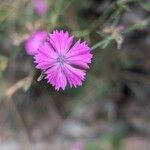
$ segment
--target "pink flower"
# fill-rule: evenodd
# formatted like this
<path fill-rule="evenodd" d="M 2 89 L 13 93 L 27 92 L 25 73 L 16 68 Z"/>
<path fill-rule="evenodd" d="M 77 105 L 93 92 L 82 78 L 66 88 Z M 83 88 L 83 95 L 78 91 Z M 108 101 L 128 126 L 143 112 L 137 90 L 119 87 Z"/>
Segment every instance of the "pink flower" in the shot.
<path fill-rule="evenodd" d="M 124 32 L 125 30 L 125 26 L 123 25 L 119 25 L 117 28 L 118 32 Z"/>
<path fill-rule="evenodd" d="M 82 142 L 78 141 L 76 142 L 75 142 L 73 146 L 73 150 L 83 150 L 84 148 L 84 146 Z"/>
<path fill-rule="evenodd" d="M 43 31 L 36 31 L 33 33 L 32 34 L 25 42 L 25 49 L 27 53 L 27 54 L 32 55 L 36 54 L 40 45 L 41 43 L 42 45 L 42 42 L 46 40 L 47 34 L 47 32 Z"/>
<path fill-rule="evenodd" d="M 47 0 L 33 0 L 33 7 L 35 12 L 39 15 L 44 15 L 48 10 L 48 5 L 46 1 Z"/>
<path fill-rule="evenodd" d="M 80 42 L 80 40 L 78 40 L 74 45 L 73 42 L 73 36 L 69 36 L 68 32 L 61 31 L 63 30 L 59 31 L 56 30 L 49 34 L 47 41 L 41 45 L 38 52 L 35 56 L 35 63 L 37 64 L 36 68 L 41 70 L 45 72 L 46 78 L 51 85 L 55 87 L 56 90 L 62 89 L 64 90 L 68 83 L 71 87 L 75 86 L 74 87 L 80 86 L 82 85 L 82 81 L 85 79 L 86 71 L 89 67 L 88 63 L 91 63 L 92 54 L 90 53 L 90 49 L 86 43 L 87 42 Z"/>

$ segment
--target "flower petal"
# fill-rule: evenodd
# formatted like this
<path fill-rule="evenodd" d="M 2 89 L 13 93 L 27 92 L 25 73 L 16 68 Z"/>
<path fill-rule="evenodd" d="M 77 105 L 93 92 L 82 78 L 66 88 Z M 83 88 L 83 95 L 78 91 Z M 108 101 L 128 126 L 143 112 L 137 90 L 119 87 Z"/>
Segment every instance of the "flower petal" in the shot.
<path fill-rule="evenodd" d="M 71 87 L 74 86 L 75 88 L 78 84 L 78 86 L 82 85 L 82 81 L 84 80 L 85 73 L 86 74 L 84 70 L 81 70 L 73 67 L 67 64 L 64 66 L 64 71 L 66 75 L 68 81 Z"/>
<path fill-rule="evenodd" d="M 90 50 L 90 49 L 86 43 L 87 42 L 80 43 L 80 41 L 79 39 L 69 51 L 68 50 L 67 56 L 70 57 L 76 56 L 84 54 L 91 51 Z"/>
<path fill-rule="evenodd" d="M 35 61 L 33 62 L 37 63 L 37 64 L 36 68 L 39 69 L 44 69 L 44 70 L 48 69 L 48 68 L 53 66 L 56 61 L 57 54 L 55 52 L 51 46 L 46 42 L 42 44 L 38 51 L 38 52 L 34 57 Z"/>
<path fill-rule="evenodd" d="M 69 36 L 68 32 L 58 31 L 57 30 L 55 31 L 51 34 L 49 34 L 49 40 L 52 45 L 59 54 L 63 54 L 67 52 L 71 46 L 73 41 L 73 36 Z"/>
<path fill-rule="evenodd" d="M 55 66 L 51 68 L 46 71 L 47 77 L 46 75 L 46 79 L 48 79 L 48 82 L 52 84 L 54 87 L 55 85 L 55 89 L 58 90 L 61 88 L 64 90 L 67 84 L 67 80 L 65 75 L 62 71 L 60 67 L 56 66 Z"/>
<path fill-rule="evenodd" d="M 92 54 L 90 53 L 90 49 L 85 42 L 81 43 L 80 44 L 80 40 L 78 40 L 75 44 L 70 50 L 69 52 L 68 50 L 67 57 L 69 64 L 76 65 L 80 67 L 85 69 L 89 68 L 88 63 L 91 63 Z"/>

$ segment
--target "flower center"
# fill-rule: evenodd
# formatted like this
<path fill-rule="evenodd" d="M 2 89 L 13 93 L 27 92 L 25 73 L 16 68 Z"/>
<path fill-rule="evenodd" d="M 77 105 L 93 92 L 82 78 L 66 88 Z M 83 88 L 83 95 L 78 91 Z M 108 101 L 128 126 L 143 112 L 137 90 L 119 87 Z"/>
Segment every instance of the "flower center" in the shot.
<path fill-rule="evenodd" d="M 64 64 L 66 61 L 66 57 L 63 55 L 59 55 L 57 58 L 57 62 L 61 64 Z"/>

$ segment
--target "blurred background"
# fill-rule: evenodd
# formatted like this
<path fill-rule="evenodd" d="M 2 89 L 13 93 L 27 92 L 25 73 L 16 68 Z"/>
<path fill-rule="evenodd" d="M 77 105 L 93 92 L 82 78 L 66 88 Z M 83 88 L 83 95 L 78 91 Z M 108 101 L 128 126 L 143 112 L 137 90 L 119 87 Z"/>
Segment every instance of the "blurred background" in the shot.
<path fill-rule="evenodd" d="M 150 150 L 150 33 L 149 23 L 150 21 L 150 0 L 0 0 L 0 96 L 0 150 L 83 150 Z M 92 48 L 92 52 L 94 56 L 85 80 L 82 87 L 74 88 L 68 88 L 64 91 L 57 91 L 43 79 L 39 83 L 37 79 L 40 75 L 40 71 L 36 70 L 34 65 L 32 56 L 27 55 L 25 48 L 25 42 L 32 34 L 35 30 L 43 30 L 50 32 L 54 29 L 63 29 L 68 31 L 77 38 L 87 41 Z"/>

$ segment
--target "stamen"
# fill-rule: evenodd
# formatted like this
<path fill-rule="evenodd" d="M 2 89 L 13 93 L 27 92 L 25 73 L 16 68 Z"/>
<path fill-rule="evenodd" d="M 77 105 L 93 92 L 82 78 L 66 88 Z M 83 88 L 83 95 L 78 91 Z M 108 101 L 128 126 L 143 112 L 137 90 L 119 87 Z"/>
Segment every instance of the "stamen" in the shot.
<path fill-rule="evenodd" d="M 57 59 L 57 62 L 61 64 L 64 64 L 66 61 L 66 57 L 63 55 L 59 55 Z"/>

